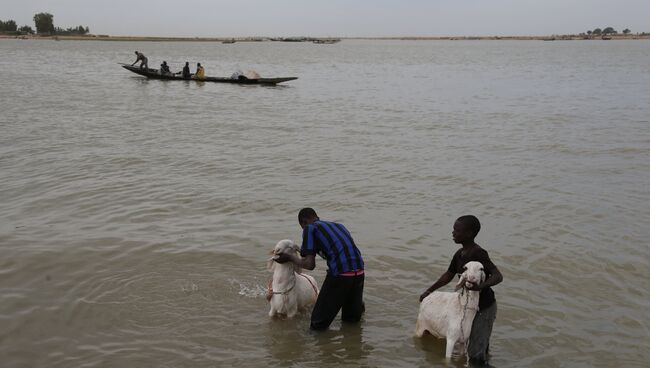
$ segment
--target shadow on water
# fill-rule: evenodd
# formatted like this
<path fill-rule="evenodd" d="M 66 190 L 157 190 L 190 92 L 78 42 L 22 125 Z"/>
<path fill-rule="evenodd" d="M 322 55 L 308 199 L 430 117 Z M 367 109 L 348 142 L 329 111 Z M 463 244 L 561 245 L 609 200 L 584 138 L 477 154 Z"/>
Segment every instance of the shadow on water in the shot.
<path fill-rule="evenodd" d="M 184 82 L 185 86 L 193 83 L 201 87 L 205 86 L 207 84 L 205 81 L 197 80 L 170 80 L 160 79 L 152 80 L 148 78 L 144 78 L 140 76 L 130 76 L 130 79 L 135 81 L 143 85 L 147 85 L 151 82 L 161 83 L 162 82 L 164 86 L 170 83 Z M 273 84 L 230 84 L 236 86 L 243 88 L 254 88 L 277 89 L 281 90 L 284 89 L 290 89 L 294 87 L 289 85 Z M 221 83 L 215 83 L 218 84 L 223 84 Z"/>
<path fill-rule="evenodd" d="M 353 364 L 357 366 L 369 366 L 368 356 L 373 350 L 372 346 L 365 342 L 363 338 L 363 327 L 358 324 L 350 324 L 342 323 L 340 330 L 312 331 L 310 333 L 313 338 L 314 345 L 313 350 L 319 361 L 326 365 L 337 366 L 335 365 Z"/>
<path fill-rule="evenodd" d="M 307 350 L 304 341 L 308 335 L 305 332 L 306 326 L 304 322 L 304 318 L 297 318 L 292 320 L 279 318 L 272 318 L 268 324 L 268 332 L 269 340 L 268 347 L 271 360 L 268 362 L 278 366 L 291 366 L 294 362 L 303 361 Z"/>
<path fill-rule="evenodd" d="M 150 80 L 147 78 L 143 78 L 139 76 L 130 76 L 130 79 L 141 84 L 148 84 Z"/>
<path fill-rule="evenodd" d="M 289 89 L 294 88 L 294 87 L 290 85 L 276 84 L 254 84 L 248 85 L 240 84 L 240 86 L 257 87 L 262 87 L 268 89 L 281 89 L 279 90 L 285 89 Z"/>
<path fill-rule="evenodd" d="M 462 368 L 497 368 L 488 363 L 482 364 L 472 362 L 468 362 L 465 355 L 459 355 L 458 352 L 461 348 L 458 344 L 455 348 L 451 359 L 445 359 L 446 349 L 446 340 L 444 339 L 437 338 L 427 333 L 421 338 L 413 337 L 414 346 L 419 350 L 424 352 L 424 360 L 432 366 L 439 367 Z"/>
<path fill-rule="evenodd" d="M 270 365 L 285 367 L 300 365 L 312 365 L 335 366 L 340 365 L 369 366 L 368 357 L 373 349 L 363 339 L 363 328 L 357 324 L 343 324 L 339 330 L 313 331 L 309 330 L 309 317 L 302 316 L 292 320 L 273 319 L 269 325 L 270 344 L 269 349 L 271 358 Z"/>

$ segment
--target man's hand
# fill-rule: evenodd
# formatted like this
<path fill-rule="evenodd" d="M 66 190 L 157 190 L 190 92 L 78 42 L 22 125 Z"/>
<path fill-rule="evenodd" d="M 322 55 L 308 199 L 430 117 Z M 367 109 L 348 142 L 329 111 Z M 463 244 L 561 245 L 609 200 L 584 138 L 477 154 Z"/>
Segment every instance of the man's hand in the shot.
<path fill-rule="evenodd" d="M 275 259 L 274 257 L 275 262 L 282 264 L 293 260 L 292 256 L 288 254 L 284 253 L 280 253 Z"/>

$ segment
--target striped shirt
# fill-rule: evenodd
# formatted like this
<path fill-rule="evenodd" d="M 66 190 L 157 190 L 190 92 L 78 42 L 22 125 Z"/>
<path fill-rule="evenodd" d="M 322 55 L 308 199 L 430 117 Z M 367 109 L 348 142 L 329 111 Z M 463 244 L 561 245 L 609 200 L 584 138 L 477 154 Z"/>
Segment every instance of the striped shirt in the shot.
<path fill-rule="evenodd" d="M 342 224 L 319 220 L 311 224 L 306 226 L 303 231 L 303 240 L 301 251 L 302 256 L 313 254 L 318 254 L 327 261 L 328 269 L 328 273 L 334 277 L 342 273 L 359 270 L 363 270 L 364 264 L 359 250 L 356 246 L 348 230 Z"/>

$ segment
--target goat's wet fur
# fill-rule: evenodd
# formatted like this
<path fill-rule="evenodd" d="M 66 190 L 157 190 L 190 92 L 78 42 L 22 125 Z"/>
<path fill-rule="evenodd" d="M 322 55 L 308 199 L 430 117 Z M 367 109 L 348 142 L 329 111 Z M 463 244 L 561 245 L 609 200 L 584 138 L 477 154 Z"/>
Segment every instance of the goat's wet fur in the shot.
<path fill-rule="evenodd" d="M 282 264 L 275 262 L 279 255 L 283 253 L 298 255 L 300 251 L 299 247 L 292 240 L 282 240 L 277 243 L 272 252 L 272 257 L 268 260 L 267 267 L 269 271 L 273 272 L 271 284 L 271 292 L 269 317 L 280 316 L 284 316 L 290 318 L 294 317 L 300 310 L 305 310 L 316 302 L 319 290 L 316 281 L 312 276 L 302 273 L 302 269 L 290 261 Z"/>
<path fill-rule="evenodd" d="M 426 331 L 439 338 L 446 338 L 446 357 L 451 358 L 455 344 L 462 344 L 465 348 L 460 352 L 466 355 L 466 348 L 469 338 L 474 318 L 478 310 L 479 296 L 479 291 L 473 291 L 468 289 L 472 284 L 479 284 L 485 280 L 485 274 L 481 262 L 472 262 L 466 263 L 465 268 L 456 287 L 457 292 L 443 292 L 435 291 L 422 300 L 415 330 L 416 337 L 422 337 Z"/>

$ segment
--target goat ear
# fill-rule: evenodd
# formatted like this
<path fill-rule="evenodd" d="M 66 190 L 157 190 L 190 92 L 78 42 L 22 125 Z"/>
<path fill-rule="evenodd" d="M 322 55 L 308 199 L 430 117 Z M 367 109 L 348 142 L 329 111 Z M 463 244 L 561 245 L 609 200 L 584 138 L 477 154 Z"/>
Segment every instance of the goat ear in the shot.
<path fill-rule="evenodd" d="M 275 271 L 274 270 L 275 264 L 276 263 L 275 260 L 277 256 L 272 256 L 274 257 L 270 257 L 267 261 L 267 270 L 271 272 Z"/>
<path fill-rule="evenodd" d="M 292 243 L 292 249 L 297 256 L 300 256 L 300 246 L 295 243 Z M 302 267 L 298 266 L 299 265 L 294 264 L 294 271 L 299 274 L 302 272 Z"/>
<path fill-rule="evenodd" d="M 455 290 L 457 290 L 464 287 L 466 280 L 466 276 L 463 272 L 463 275 L 462 273 L 458 282 L 455 286 Z"/>

